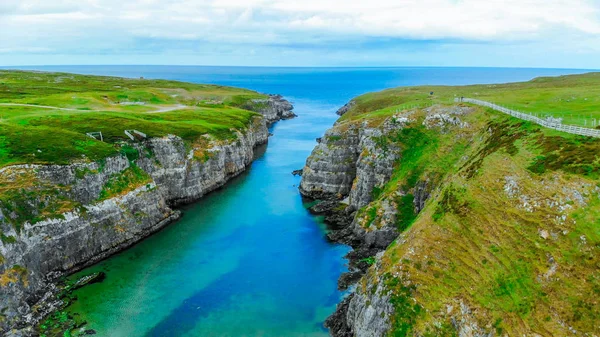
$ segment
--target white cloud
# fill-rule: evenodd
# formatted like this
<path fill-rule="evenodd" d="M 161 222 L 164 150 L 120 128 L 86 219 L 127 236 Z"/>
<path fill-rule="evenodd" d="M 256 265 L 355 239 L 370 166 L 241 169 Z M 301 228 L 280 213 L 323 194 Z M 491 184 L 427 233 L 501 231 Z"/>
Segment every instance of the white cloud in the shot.
<path fill-rule="evenodd" d="M 368 35 L 419 38 L 517 38 L 519 34 L 538 34 L 551 27 L 556 27 L 584 32 L 590 34 L 600 34 L 600 4 L 585 0 L 412 0 L 391 1 L 381 0 L 348 0 L 342 1 L 308 0 L 301 1 L 289 0 L 266 1 L 262 0 L 227 0 L 215 2 L 215 7 L 237 10 L 250 7 L 263 9 L 281 17 L 282 21 L 291 22 L 292 27 Z"/>
<path fill-rule="evenodd" d="M 47 48 L 38 47 L 18 48 L 6 48 L 0 47 L 0 54 L 7 53 L 43 53 L 52 52 L 52 50 Z"/>
<path fill-rule="evenodd" d="M 519 43 L 525 41 L 545 42 L 579 40 L 597 40 L 600 35 L 600 4 L 597 0 L 313 0 L 55 0 L 0 0 L 0 43 L 3 51 L 35 48 L 68 51 L 74 50 L 91 52 L 128 50 L 134 53 L 135 41 L 146 38 L 180 41 L 197 41 L 202 44 L 261 45 L 314 44 L 376 38 L 395 38 L 399 39 Z M 598 47 L 582 46 L 578 48 L 598 51 Z"/>

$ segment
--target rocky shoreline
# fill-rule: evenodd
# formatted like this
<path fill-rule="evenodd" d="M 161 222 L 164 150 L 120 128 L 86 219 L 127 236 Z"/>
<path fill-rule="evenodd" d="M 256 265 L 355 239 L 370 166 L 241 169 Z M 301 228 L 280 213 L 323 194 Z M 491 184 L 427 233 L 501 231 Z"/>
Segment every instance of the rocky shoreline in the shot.
<path fill-rule="evenodd" d="M 349 271 L 342 274 L 338 280 L 338 289 L 344 291 L 357 284 L 367 272 L 369 268 L 374 261 L 377 254 L 384 251 L 385 247 L 371 245 L 366 242 L 365 236 L 352 230 L 352 226 L 357 210 L 340 209 L 340 200 L 330 198 L 325 200 L 306 197 L 306 199 L 311 201 L 320 200 L 317 204 L 309 208 L 312 214 L 325 216 L 324 221 L 329 230 L 326 238 L 332 242 L 349 245 L 352 249 L 345 257 L 349 263 Z M 351 317 L 351 308 L 358 305 L 352 302 L 355 301 L 356 293 L 352 292 L 338 304 L 334 313 L 325 320 L 324 326 L 330 330 L 330 335 L 334 337 L 347 337 L 364 336 L 356 334 Z M 393 241 L 396 237 L 392 231 L 387 239 Z M 367 336 L 381 336 L 384 334 L 370 334 Z"/>
<path fill-rule="evenodd" d="M 376 256 L 385 251 L 385 246 L 368 244 L 365 236 L 352 230 L 352 225 L 356 215 L 356 211 L 339 208 L 340 200 L 330 199 L 320 201 L 309 209 L 312 213 L 324 216 L 329 230 L 327 237 L 331 242 L 349 245 L 352 249 L 345 257 L 349 263 L 349 271 L 342 274 L 338 280 L 338 289 L 344 291 L 357 284 L 365 275 L 372 264 L 376 262 Z M 362 327 L 369 334 L 359 334 L 354 324 L 365 313 L 355 314 L 357 310 L 364 311 L 367 307 L 367 303 L 371 299 L 361 298 L 353 291 L 338 304 L 334 313 L 325 320 L 324 325 L 329 330 L 332 337 L 381 336 L 385 334 L 386 328 L 377 333 L 369 330 L 373 328 L 370 323 Z M 391 230 L 385 240 L 393 241 L 397 236 Z M 314 200 L 308 196 L 306 200 Z M 390 307 L 387 313 L 393 311 Z M 387 305 L 387 301 L 381 301 Z"/>
<path fill-rule="evenodd" d="M 18 232 L 9 222 L 11 214 L 0 214 L 0 228 L 5 236 L 15 239 L 0 241 L 0 276 L 3 280 L 1 301 L 0 334 L 7 336 L 35 336 L 34 326 L 50 313 L 65 305 L 58 295 L 62 289 L 56 285 L 62 277 L 80 270 L 129 247 L 160 230 L 180 217 L 180 213 L 175 206 L 195 201 L 210 192 L 223 186 L 227 181 L 245 171 L 255 158 L 255 149 L 268 141 L 269 134 L 267 126 L 277 121 L 294 117 L 293 105 L 278 95 L 272 95 L 253 108 L 263 116 L 256 116 L 245 131 L 239 131 L 236 139 L 223 141 L 209 140 L 208 147 L 189 149 L 179 137 L 173 135 L 131 144 L 131 153 L 109 158 L 100 163 L 76 163 L 69 165 L 24 165 L 3 168 L 2 175 L 10 182 L 29 175 L 36 183 L 35 189 L 45 188 L 52 193 L 59 193 L 58 198 L 80 206 L 47 219 L 23 222 Z M 125 183 L 138 187 L 108 197 L 104 196 L 106 185 Z M 42 196 L 47 190 L 39 190 L 37 198 L 27 201 L 33 206 L 47 202 Z"/>
<path fill-rule="evenodd" d="M 382 226 L 375 228 L 364 228 L 363 223 L 365 215 L 360 211 L 373 200 L 374 193 L 389 181 L 394 167 L 401 156 L 401 150 L 393 144 L 382 142 L 387 136 L 394 135 L 405 127 L 409 121 L 403 117 L 394 117 L 377 126 L 371 126 L 366 123 L 342 123 L 338 122 L 321 137 L 303 169 L 300 193 L 308 200 L 320 202 L 310 208 L 311 212 L 324 216 L 326 224 L 330 230 L 326 237 L 333 242 L 351 245 L 352 249 L 346 256 L 349 262 L 349 272 L 342 274 L 338 281 L 338 289 L 345 290 L 357 283 L 367 272 L 372 265 L 377 264 L 382 252 L 398 237 L 399 233 L 395 225 L 397 207 L 392 202 L 382 205 L 382 213 L 374 215 L 381 219 Z M 382 292 L 381 296 L 363 296 L 354 291 L 338 305 L 336 311 L 326 320 L 325 324 L 333 337 L 370 336 L 382 336 L 389 327 L 389 322 L 385 319 L 394 311 L 381 290 L 376 290 Z M 426 184 L 423 184 L 423 196 L 415 199 L 415 210 L 419 210 L 426 199 Z M 355 104 L 352 100 L 338 111 L 338 115 L 344 115 Z M 377 317 L 373 314 L 372 305 L 373 301 L 379 302 Z"/>
<path fill-rule="evenodd" d="M 395 129 L 390 125 L 385 128 L 370 128 L 362 126 L 351 126 L 347 129 L 335 124 L 318 142 L 303 170 L 300 192 L 307 199 L 321 201 L 310 209 L 313 213 L 325 216 L 325 222 L 331 229 L 327 236 L 330 241 L 351 245 L 353 249 L 346 257 L 349 261 L 350 271 L 342 275 L 338 281 L 338 288 L 344 290 L 359 281 L 370 266 L 372 256 L 385 249 L 399 234 L 392 228 L 368 233 L 358 224 L 357 211 L 371 200 L 371 192 L 374 187 L 383 185 L 390 178 L 393 161 L 398 157 L 398 149 L 392 149 L 387 155 L 388 160 L 375 160 L 383 154 L 373 139 Z M 325 325 L 334 337 L 353 337 L 356 331 L 349 319 L 350 309 L 356 296 L 353 292 L 339 304 L 334 314 L 326 320 Z"/>
<path fill-rule="evenodd" d="M 268 126 L 276 122 L 281 120 L 285 120 L 297 117 L 297 116 L 293 111 L 293 107 L 292 103 L 284 99 L 282 95 L 275 95 L 271 94 L 267 100 L 254 100 L 252 105 L 248 106 L 247 109 L 252 110 L 256 110 L 256 106 L 258 106 L 261 113 L 266 120 Z"/>
<path fill-rule="evenodd" d="M 563 196 L 567 189 L 553 186 L 549 181 L 563 181 L 558 172 L 540 177 L 531 174 L 530 168 L 512 158 L 519 150 L 516 146 L 502 154 L 496 147 L 499 138 L 511 136 L 510 130 L 505 133 L 506 123 L 489 121 L 489 116 L 480 116 L 472 107 L 435 105 L 428 108 L 402 112 L 372 119 L 342 118 L 320 138 L 302 170 L 300 192 L 308 201 L 319 201 L 310 208 L 311 212 L 324 216 L 329 232 L 326 237 L 332 241 L 349 245 L 354 249 L 345 256 L 349 261 L 349 271 L 338 279 L 338 288 L 353 289 L 324 323 L 333 337 L 379 337 L 400 331 L 402 335 L 479 336 L 498 335 L 500 320 L 491 318 L 498 312 L 475 302 L 467 303 L 462 289 L 447 297 L 442 311 L 427 308 L 433 297 L 423 300 L 414 295 L 444 284 L 438 273 L 447 271 L 454 276 L 453 264 L 457 263 L 470 271 L 471 266 L 460 260 L 464 253 L 485 252 L 485 247 L 476 246 L 470 252 L 457 242 L 462 242 L 468 229 L 477 228 L 469 236 L 494 240 L 499 227 L 503 232 L 510 227 L 503 219 L 505 206 L 519 216 L 531 215 L 530 195 L 537 192 L 536 186 L 544 186 L 547 205 L 560 205 L 561 200 L 582 200 L 584 195 L 593 196 L 575 175 L 563 175 L 576 182 L 571 191 L 580 197 Z M 555 220 L 538 217 L 540 223 L 529 235 L 532 248 L 548 238 L 548 228 L 565 225 L 569 215 L 562 213 L 557 226 Z M 485 210 L 478 213 L 477 208 L 469 208 L 470 199 L 462 196 L 468 192 L 487 202 Z M 505 246 L 516 251 L 525 235 L 518 231 Z M 555 286 L 543 273 L 538 273 L 535 281 L 550 288 Z M 483 215 L 494 214 L 493 228 L 478 223 Z M 479 269 L 468 275 L 477 275 L 482 269 L 485 276 L 488 260 L 484 258 L 477 261 Z M 460 229 L 452 232 L 439 224 L 447 218 Z M 544 267 L 555 273 L 556 259 L 549 256 Z M 468 163 L 477 163 L 481 176 L 473 178 Z M 460 141 L 468 149 L 460 148 L 449 157 L 450 150 Z M 527 336 L 537 330 L 531 326 L 524 326 L 521 331 Z M 529 195 L 516 188 L 518 184 L 531 186 Z M 555 327 L 560 332 L 576 330 L 566 325 Z M 499 169 L 491 163 L 508 163 L 509 169 Z M 469 289 L 476 295 L 489 288 Z M 503 161 L 492 162 L 492 154 L 501 157 Z M 478 156 L 489 159 L 487 164 L 477 161 Z M 498 295 L 492 292 L 486 295 L 497 301 Z M 577 206 L 584 213 L 587 201 Z M 566 313 L 561 320 L 569 320 L 573 313 Z M 557 211 L 562 212 L 572 208 L 558 206 Z M 414 156 L 418 152 L 419 158 L 428 158 L 420 163 Z M 433 271 L 433 264 L 446 264 Z M 519 184 L 513 176 L 517 174 L 522 176 Z M 565 290 L 556 283 L 556 293 Z M 464 189 L 458 190 L 456 181 L 460 181 Z M 471 185 L 468 179 L 481 179 Z M 539 262 L 534 259 L 526 262 L 532 265 Z M 451 158 L 450 164 L 439 158 Z"/>
<path fill-rule="evenodd" d="M 527 83 L 486 86 L 398 88 L 362 95 L 337 111 L 342 117 L 319 139 L 303 170 L 300 192 L 311 201 L 321 201 L 310 210 L 323 216 L 330 229 L 329 240 L 350 244 L 354 249 L 348 256 L 351 271 L 339 278 L 340 289 L 355 284 L 325 324 L 333 337 L 432 336 L 594 336 L 600 331 L 598 298 L 590 295 L 598 289 L 598 262 L 600 239 L 594 235 L 600 207 L 598 151 L 599 140 L 562 133 L 489 109 L 446 99 L 459 96 L 467 88 L 478 95 L 510 96 L 513 101 L 525 100 L 524 90 L 539 91 L 540 103 L 552 104 L 548 98 L 562 90 L 597 77 L 540 78 Z M 446 90 L 442 100 L 437 90 Z"/>

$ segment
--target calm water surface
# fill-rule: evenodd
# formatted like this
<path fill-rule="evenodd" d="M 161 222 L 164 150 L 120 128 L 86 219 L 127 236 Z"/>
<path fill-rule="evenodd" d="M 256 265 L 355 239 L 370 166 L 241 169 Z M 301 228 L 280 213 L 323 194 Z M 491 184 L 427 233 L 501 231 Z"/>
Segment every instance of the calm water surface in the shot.
<path fill-rule="evenodd" d="M 306 211 L 297 189 L 299 178 L 291 176 L 291 171 L 302 167 L 315 142 L 336 119 L 335 110 L 354 96 L 370 91 L 403 85 L 495 83 L 528 80 L 534 77 L 585 72 L 578 70 L 460 68 L 254 68 L 218 67 L 120 66 L 63 66 L 59 67 L 33 67 L 35 69 L 105 75 L 170 79 L 244 87 L 268 93 L 280 93 L 295 104 L 298 118 L 276 124 L 265 152 L 255 161 L 250 170 L 230 183 L 224 188 L 183 209 L 184 217 L 164 230 L 128 250 L 83 271 L 79 275 L 102 270 L 108 275 L 103 283 L 94 284 L 77 291 L 78 300 L 68 310 L 84 319 L 102 336 L 328 336 L 322 325 L 324 319 L 332 312 L 342 295 L 336 288 L 337 277 L 347 269 L 343 257 L 348 250 L 345 246 L 329 243 L 323 238 L 326 230 L 320 221 Z"/>

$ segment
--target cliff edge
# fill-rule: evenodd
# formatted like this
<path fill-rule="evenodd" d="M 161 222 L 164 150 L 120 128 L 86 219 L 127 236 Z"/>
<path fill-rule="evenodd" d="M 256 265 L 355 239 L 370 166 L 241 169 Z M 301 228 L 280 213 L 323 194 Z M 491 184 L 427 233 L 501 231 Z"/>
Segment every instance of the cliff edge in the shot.
<path fill-rule="evenodd" d="M 9 144 L 7 151 L 13 151 L 12 160 L 29 161 L 34 163 L 5 165 L 0 169 L 0 334 L 4 336 L 27 336 L 36 334 L 34 327 L 43 317 L 61 308 L 66 304 L 58 294 L 63 290 L 56 286 L 62 277 L 99 261 L 134 244 L 178 219 L 180 215 L 175 206 L 194 201 L 225 184 L 228 180 L 244 171 L 254 159 L 256 147 L 268 142 L 268 124 L 292 115 L 292 105 L 280 96 L 271 96 L 263 98 L 255 98 L 247 108 L 253 111 L 223 107 L 218 123 L 230 123 L 225 129 L 218 124 L 206 132 L 187 123 L 199 123 L 202 128 L 211 121 L 214 108 L 187 108 L 195 110 L 152 115 L 131 113 L 120 122 L 127 122 L 130 115 L 155 134 L 126 139 L 118 122 L 113 128 L 120 128 L 119 138 L 104 130 L 104 142 L 90 137 L 72 140 L 80 149 L 85 145 L 106 147 L 106 156 L 92 161 L 89 154 L 59 164 L 43 163 L 42 155 L 57 148 L 39 142 L 32 156 L 18 153 L 18 143 Z M 151 128 L 155 124 L 142 124 L 150 116 L 158 119 L 165 136 Z M 99 114 L 97 128 L 114 122 L 109 115 Z M 193 120 L 178 124 L 164 119 L 189 118 Z M 64 117 L 49 114 L 47 121 L 51 123 Z M 60 75 L 40 73 L 53 79 Z M 93 112 L 86 117 L 93 120 L 97 114 Z M 63 162 L 66 158 L 56 158 L 55 162 Z M 26 144 L 32 139 L 20 138 Z M 120 83 L 134 80 L 117 79 Z M 82 79 L 73 75 L 78 84 Z M 6 126 L 1 132 L 12 131 Z M 169 134 L 170 127 L 174 134 Z"/>
<path fill-rule="evenodd" d="M 599 330 L 600 307 L 595 295 L 600 286 L 598 272 L 600 238 L 597 234 L 600 205 L 600 140 L 557 132 L 473 105 L 431 102 L 415 108 L 406 107 L 401 100 L 429 95 L 433 88 L 405 88 L 359 97 L 319 142 L 306 162 L 300 187 L 303 196 L 322 201 L 311 209 L 326 216 L 330 239 L 352 245 L 354 249 L 349 255 L 351 271 L 340 279 L 340 289 L 355 284 L 351 293 L 325 323 L 333 336 L 544 336 L 594 336 Z"/>

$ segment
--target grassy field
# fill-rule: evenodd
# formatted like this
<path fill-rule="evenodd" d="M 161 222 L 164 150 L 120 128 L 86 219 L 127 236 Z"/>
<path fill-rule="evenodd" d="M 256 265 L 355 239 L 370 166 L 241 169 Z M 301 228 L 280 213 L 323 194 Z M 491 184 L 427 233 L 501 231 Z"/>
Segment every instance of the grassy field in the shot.
<path fill-rule="evenodd" d="M 158 80 L 132 79 L 55 73 L 13 71 L 0 71 L 0 167 L 11 164 L 30 163 L 67 163 L 75 159 L 98 160 L 119 151 L 115 144 L 128 139 L 124 130 L 135 129 L 154 137 L 175 134 L 190 142 L 205 134 L 209 134 L 218 139 L 234 137 L 233 129 L 244 129 L 255 113 L 245 109 L 252 106 L 253 100 L 267 97 L 252 91 L 229 87 Z M 85 136 L 89 132 L 103 132 L 104 142 Z M 46 107 L 54 107 L 68 110 L 51 109 Z"/>
<path fill-rule="evenodd" d="M 503 84 L 460 86 L 435 86 L 401 87 L 363 95 L 355 99 L 357 104 L 345 118 L 368 118 L 389 116 L 390 114 L 417 106 L 422 107 L 434 104 L 452 104 L 456 97 L 466 97 L 484 100 L 526 113 L 531 113 L 541 117 L 551 116 L 563 119 L 563 123 L 577 126 L 594 127 L 600 125 L 600 73 L 587 73 L 589 74 L 538 78 L 528 82 Z"/>

